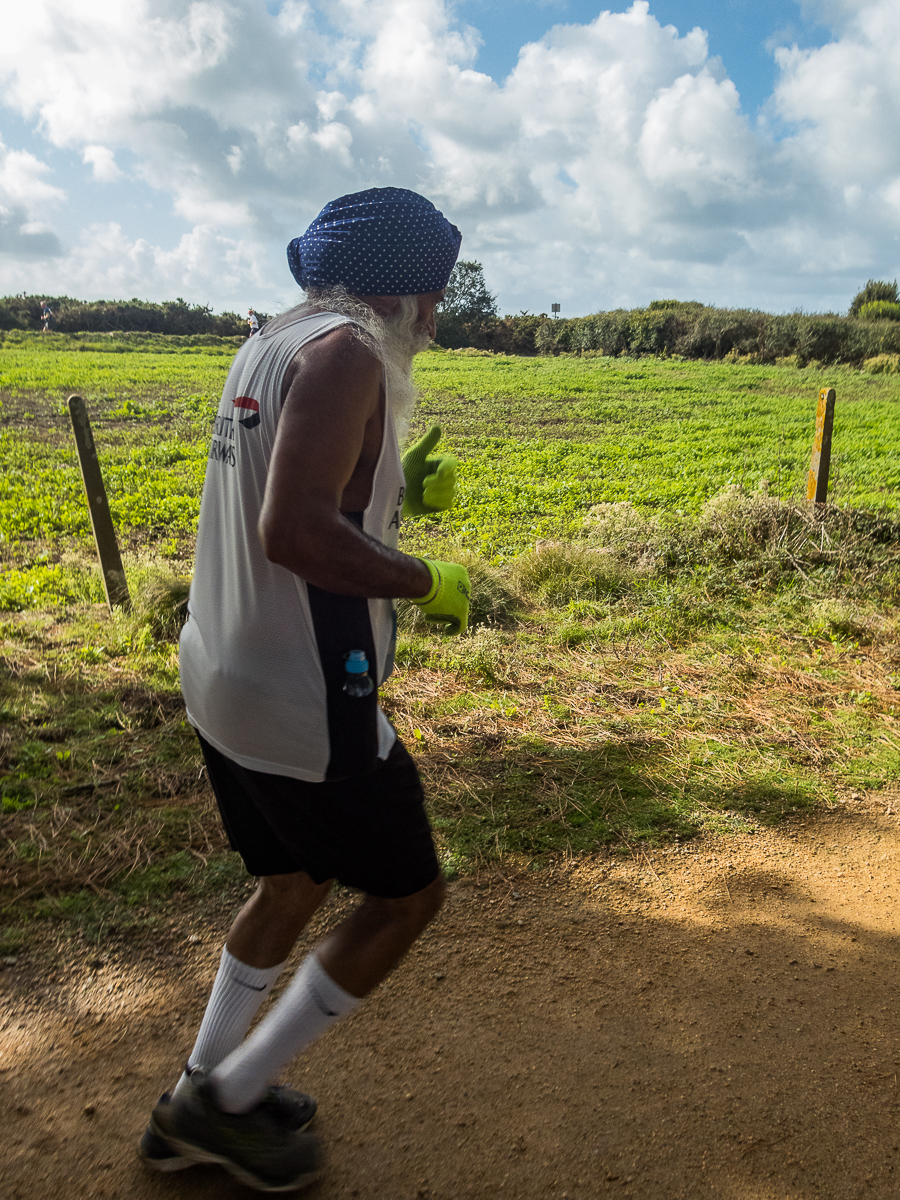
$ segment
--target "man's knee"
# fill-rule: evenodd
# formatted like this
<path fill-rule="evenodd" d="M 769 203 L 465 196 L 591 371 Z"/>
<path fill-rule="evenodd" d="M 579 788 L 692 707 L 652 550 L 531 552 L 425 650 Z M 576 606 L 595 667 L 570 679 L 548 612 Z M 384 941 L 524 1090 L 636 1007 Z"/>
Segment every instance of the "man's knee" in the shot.
<path fill-rule="evenodd" d="M 439 873 L 429 886 L 421 894 L 424 908 L 427 913 L 427 921 L 432 920 L 440 910 L 446 900 L 447 888 L 443 871 Z"/>
<path fill-rule="evenodd" d="M 381 922 L 402 925 L 408 928 L 411 934 L 416 937 L 437 914 L 442 906 L 446 895 L 446 884 L 442 872 L 437 877 L 425 888 L 406 897 L 391 899 L 366 897 L 364 904 L 373 914 L 377 913 Z"/>
<path fill-rule="evenodd" d="M 260 904 L 271 906 L 287 913 L 295 909 L 307 909 L 311 903 L 321 902 L 325 897 L 333 885 L 333 879 L 317 885 L 307 873 L 301 871 L 288 874 L 260 876 L 254 897 Z"/>

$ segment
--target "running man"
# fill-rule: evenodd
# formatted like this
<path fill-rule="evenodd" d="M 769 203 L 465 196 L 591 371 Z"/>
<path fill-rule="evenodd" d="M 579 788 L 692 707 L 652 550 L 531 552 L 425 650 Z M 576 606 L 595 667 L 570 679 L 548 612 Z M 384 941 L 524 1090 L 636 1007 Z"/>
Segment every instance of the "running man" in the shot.
<path fill-rule="evenodd" d="M 412 358 L 435 336 L 435 312 L 459 251 L 461 234 L 423 196 L 385 187 L 333 201 L 288 249 L 289 265 L 308 300 L 269 323 L 237 352 L 215 420 L 202 502 L 189 616 L 181 638 L 181 680 L 189 719 L 196 729 L 229 842 L 260 882 L 229 931 L 211 997 L 186 1068 L 171 1094 L 163 1095 L 140 1142 L 143 1159 L 161 1171 L 214 1161 L 260 1191 L 291 1190 L 314 1179 L 320 1164 L 319 1141 L 304 1128 L 316 1109 L 312 1098 L 273 1084 L 287 1063 L 360 1002 L 398 963 L 440 908 L 444 890 L 415 765 L 377 704 L 377 687 L 391 672 L 396 625 L 393 598 L 408 597 L 451 633 L 466 630 L 470 584 L 464 567 L 407 556 L 396 549 L 401 515 L 449 508 L 456 484 L 453 459 L 430 455 L 441 432 L 436 427 L 401 459 L 399 451 L 416 395 L 411 379 Z M 281 997 L 248 1038 L 249 1025 L 277 979 L 299 935 L 336 880 L 363 893 L 355 911 L 310 952 Z"/>

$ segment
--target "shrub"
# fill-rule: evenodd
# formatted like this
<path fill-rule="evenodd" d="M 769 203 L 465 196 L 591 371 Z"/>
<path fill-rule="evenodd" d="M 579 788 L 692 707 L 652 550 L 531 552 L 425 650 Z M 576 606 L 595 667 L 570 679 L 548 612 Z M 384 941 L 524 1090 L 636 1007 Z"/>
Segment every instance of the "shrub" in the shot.
<path fill-rule="evenodd" d="M 866 360 L 862 365 L 862 369 L 868 373 L 873 374 L 896 374 L 900 373 L 900 354 L 881 354 Z"/>
<path fill-rule="evenodd" d="M 437 313 L 437 344 L 446 348 L 470 347 L 492 351 L 496 353 L 530 355 L 536 354 L 535 340 L 538 330 L 547 320 L 546 313 L 539 316 L 524 313 L 517 317 L 507 315 L 503 318 L 491 317 L 474 320 L 468 320 L 449 314 Z"/>
<path fill-rule="evenodd" d="M 558 342 L 551 322 L 547 321 L 540 325 L 535 335 L 535 346 L 538 352 L 543 355 L 555 354 L 558 350 Z"/>
<path fill-rule="evenodd" d="M 178 335 L 210 334 L 220 336 L 246 335 L 247 331 L 246 320 L 233 313 L 213 314 L 208 306 L 189 303 L 180 298 L 159 304 L 141 300 L 88 302 L 65 296 L 17 296 L 0 298 L 0 330 L 40 330 L 40 299 L 47 299 L 53 312 L 55 331 L 63 333 L 94 332 L 143 332 Z M 257 313 L 261 323 L 268 319 L 266 314 Z"/>
<path fill-rule="evenodd" d="M 861 320 L 871 321 L 885 319 L 896 321 L 900 319 L 900 304 L 884 300 L 876 300 L 865 303 L 860 309 L 858 315 Z"/>
<path fill-rule="evenodd" d="M 892 284 L 885 281 L 876 281 L 870 279 L 862 290 L 855 296 L 848 313 L 852 317 L 858 315 L 863 306 L 871 302 L 884 301 L 897 304 L 900 299 L 898 292 L 898 285 L 896 279 Z"/>

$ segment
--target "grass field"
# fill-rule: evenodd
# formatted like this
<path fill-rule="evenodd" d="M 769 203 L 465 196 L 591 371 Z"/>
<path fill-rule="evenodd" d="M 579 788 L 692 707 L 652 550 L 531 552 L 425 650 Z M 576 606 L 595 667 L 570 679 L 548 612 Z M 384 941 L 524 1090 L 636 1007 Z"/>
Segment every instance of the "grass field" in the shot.
<path fill-rule="evenodd" d="M 749 829 L 815 805 L 834 805 L 896 776 L 900 755 L 900 653 L 896 648 L 900 545 L 900 376 L 644 359 L 519 359 L 435 351 L 417 360 L 423 394 L 414 434 L 438 420 L 461 466 L 461 498 L 453 513 L 408 523 L 404 545 L 412 551 L 468 556 L 476 590 L 475 627 L 464 639 L 442 641 L 404 615 L 397 673 L 384 689 L 385 703 L 423 768 L 445 863 L 452 871 L 499 859 L 540 863 L 550 855 L 622 849 L 717 829 Z M 235 346 L 226 341 L 180 347 L 176 339 L 54 339 L 0 342 L 0 745 L 4 834 L 0 862 L 9 928 L 0 946 L 14 946 L 26 917 L 70 915 L 97 922 L 139 920 L 174 889 L 198 889 L 235 875 L 199 780 L 200 762 L 178 701 L 176 620 L 166 606 L 170 576 L 189 576 L 210 421 Z M 105 613 L 64 401 L 75 390 L 87 398 L 136 605 L 133 614 Z M 818 388 L 837 387 L 833 506 L 819 518 L 802 503 Z"/>
<path fill-rule="evenodd" d="M 425 393 L 416 427 L 438 420 L 463 465 L 461 497 L 455 511 L 431 525 L 472 550 L 500 562 L 520 553 L 541 537 L 568 536 L 592 504 L 628 500 L 649 510 L 693 513 L 732 481 L 754 490 L 764 478 L 772 493 L 786 499 L 804 494 L 818 387 L 830 384 L 839 392 L 831 497 L 841 505 L 893 510 L 900 501 L 900 459 L 896 454 L 900 389 L 894 376 L 872 376 L 845 368 L 758 367 L 648 359 L 513 358 L 433 352 L 419 358 L 416 376 Z M 154 338 L 158 348 L 142 351 L 140 341 L 96 349 L 96 343 L 58 337 L 52 350 L 39 341 L 0 343 L 0 399 L 6 397 L 0 500 L 0 531 L 7 547 L 41 538 L 84 540 L 89 530 L 69 432 L 64 398 L 76 389 L 88 399 L 109 485 L 113 515 L 126 543 L 171 554 L 190 542 L 196 523 L 209 424 L 234 348 L 230 342 L 172 353 L 172 339 Z M 28 559 L 29 546 L 6 563 Z"/>

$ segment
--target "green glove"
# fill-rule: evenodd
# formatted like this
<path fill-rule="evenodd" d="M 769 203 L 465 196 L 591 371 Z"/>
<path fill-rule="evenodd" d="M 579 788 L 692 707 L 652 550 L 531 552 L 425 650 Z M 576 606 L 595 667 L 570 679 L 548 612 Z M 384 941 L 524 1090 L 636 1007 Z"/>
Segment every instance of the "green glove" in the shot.
<path fill-rule="evenodd" d="M 451 455 L 429 456 L 441 437 L 441 428 L 435 424 L 428 433 L 408 450 L 402 457 L 402 465 L 406 482 L 403 507 L 403 516 L 422 515 L 447 509 L 454 503 L 457 480 L 457 462 Z"/>
<path fill-rule="evenodd" d="M 467 570 L 460 565 L 427 559 L 422 559 L 432 575 L 432 587 L 424 598 L 413 600 L 422 610 L 426 617 L 444 624 L 443 634 L 460 634 L 466 631 L 470 597 L 470 582 Z"/>

